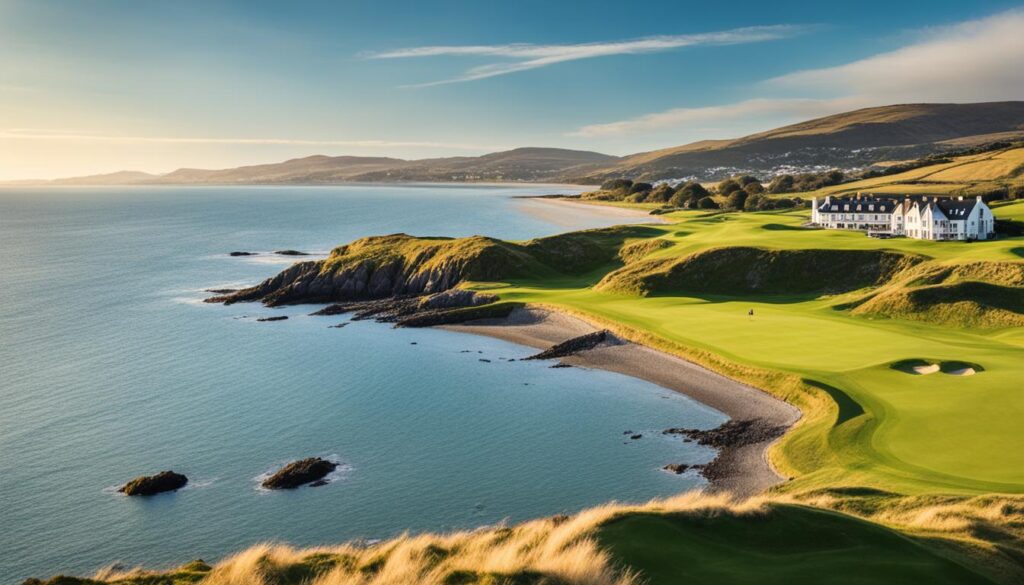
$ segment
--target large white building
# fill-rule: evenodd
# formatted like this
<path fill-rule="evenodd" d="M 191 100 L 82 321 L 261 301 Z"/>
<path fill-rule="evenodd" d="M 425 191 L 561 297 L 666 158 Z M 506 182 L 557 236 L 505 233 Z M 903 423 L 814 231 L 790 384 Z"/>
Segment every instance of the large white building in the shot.
<path fill-rule="evenodd" d="M 991 210 L 980 197 L 970 199 L 947 197 L 887 197 L 858 195 L 854 197 L 842 198 L 825 197 L 823 201 L 814 198 L 812 202 L 812 224 L 830 229 L 865 230 L 869 235 L 896 236 L 933 240 L 983 240 L 992 238 L 994 234 L 994 218 Z"/>

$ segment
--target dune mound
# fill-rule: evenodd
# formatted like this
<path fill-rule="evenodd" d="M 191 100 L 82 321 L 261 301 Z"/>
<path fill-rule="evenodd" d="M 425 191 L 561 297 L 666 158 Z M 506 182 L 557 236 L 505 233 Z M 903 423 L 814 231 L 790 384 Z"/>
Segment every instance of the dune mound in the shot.
<path fill-rule="evenodd" d="M 952 284 L 940 284 L 909 288 L 896 288 L 866 299 L 852 307 L 852 313 L 856 315 L 875 316 L 931 322 L 938 324 L 966 327 L 994 328 L 1024 326 L 1024 287 L 998 285 L 987 282 L 965 281 Z"/>
<path fill-rule="evenodd" d="M 704 251 L 680 258 L 656 259 L 631 263 L 607 275 L 597 286 L 598 290 L 648 296 L 692 293 L 737 296 L 761 293 L 777 295 L 845 292 L 886 283 L 896 274 L 921 262 L 923 257 L 880 250 L 836 250 L 820 249 L 798 250 L 773 250 L 751 247 L 724 247 Z"/>

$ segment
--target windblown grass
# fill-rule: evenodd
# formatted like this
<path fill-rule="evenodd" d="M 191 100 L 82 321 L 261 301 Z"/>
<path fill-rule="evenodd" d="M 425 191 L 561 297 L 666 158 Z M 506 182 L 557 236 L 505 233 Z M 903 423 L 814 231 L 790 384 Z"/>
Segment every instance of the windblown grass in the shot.
<path fill-rule="evenodd" d="M 639 505 L 610 504 L 589 509 L 570 517 L 562 516 L 540 519 L 509 527 L 493 527 L 447 534 L 404 535 L 376 544 L 347 543 L 342 545 L 300 549 L 278 544 L 259 544 L 224 560 L 200 574 L 182 568 L 161 573 L 138 570 L 125 571 L 103 570 L 93 580 L 57 577 L 46 583 L 50 585 L 86 585 L 94 582 L 122 585 L 182 585 L 199 581 L 206 585 L 575 585 L 639 585 L 642 581 L 635 572 L 621 566 L 595 539 L 595 529 L 615 518 L 636 513 L 692 515 L 699 518 L 726 514 L 737 516 L 765 513 L 765 501 L 757 499 L 735 504 L 727 496 L 692 493 Z"/>

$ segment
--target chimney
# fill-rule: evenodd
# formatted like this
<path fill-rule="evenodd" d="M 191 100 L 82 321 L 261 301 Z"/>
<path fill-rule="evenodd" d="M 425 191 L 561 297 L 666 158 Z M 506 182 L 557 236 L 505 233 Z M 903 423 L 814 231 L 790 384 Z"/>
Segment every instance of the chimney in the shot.
<path fill-rule="evenodd" d="M 982 200 L 982 196 L 981 195 L 977 195 L 979 196 L 976 196 L 976 200 L 979 202 L 983 201 Z"/>

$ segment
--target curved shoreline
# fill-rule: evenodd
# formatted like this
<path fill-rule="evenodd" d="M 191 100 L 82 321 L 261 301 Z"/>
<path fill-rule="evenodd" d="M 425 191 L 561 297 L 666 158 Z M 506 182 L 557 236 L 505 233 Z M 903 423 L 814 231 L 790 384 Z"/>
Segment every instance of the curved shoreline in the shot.
<path fill-rule="evenodd" d="M 628 341 L 617 339 L 613 342 L 561 359 L 565 363 L 576 366 L 598 368 L 639 378 L 685 395 L 721 412 L 731 419 L 737 420 L 758 418 L 770 424 L 790 428 L 801 416 L 799 409 L 762 391 L 731 379 L 676 356 Z M 447 330 L 488 336 L 523 345 L 544 349 L 568 339 L 596 331 L 595 327 L 582 319 L 549 309 L 529 306 L 512 312 L 507 318 L 485 319 L 440 327 Z M 730 492 L 738 497 L 750 497 L 786 480 L 777 473 L 767 459 L 766 450 L 777 438 L 738 447 L 721 449 L 717 462 L 727 473 L 709 481 L 710 491 Z"/>

